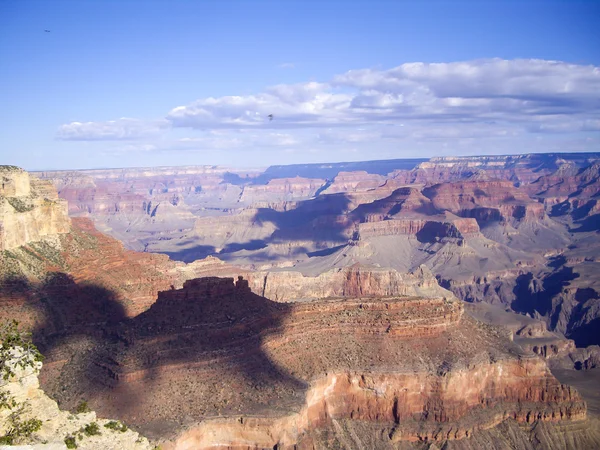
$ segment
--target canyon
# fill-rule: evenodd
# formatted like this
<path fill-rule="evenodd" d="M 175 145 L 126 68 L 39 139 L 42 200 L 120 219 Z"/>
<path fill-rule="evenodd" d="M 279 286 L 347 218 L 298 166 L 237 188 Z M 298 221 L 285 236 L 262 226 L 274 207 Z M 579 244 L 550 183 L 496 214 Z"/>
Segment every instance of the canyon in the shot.
<path fill-rule="evenodd" d="M 103 417 L 117 417 L 166 449 L 257 448 L 555 448 L 597 448 L 600 444 L 596 390 L 587 387 L 597 378 L 599 301 L 596 202 L 600 153 L 451 158 L 288 167 L 236 171 L 214 166 L 141 169 L 113 169 L 29 174 L 17 168 L 3 166 L 0 318 L 17 318 L 46 357 L 40 376 L 41 388 L 64 409 L 72 410 L 84 399 Z"/>

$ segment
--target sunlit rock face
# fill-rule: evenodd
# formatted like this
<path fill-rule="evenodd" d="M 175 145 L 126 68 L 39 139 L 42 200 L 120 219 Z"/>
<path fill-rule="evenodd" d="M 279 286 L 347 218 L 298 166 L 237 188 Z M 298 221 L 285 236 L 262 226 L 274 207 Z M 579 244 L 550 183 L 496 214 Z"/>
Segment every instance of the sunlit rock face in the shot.
<path fill-rule="evenodd" d="M 274 301 L 287 302 L 305 299 L 315 299 L 345 297 L 369 297 L 373 298 L 395 296 L 452 297 L 451 293 L 440 287 L 432 273 L 424 266 L 411 273 L 401 273 L 395 270 L 371 267 L 357 266 L 340 269 L 333 269 L 313 277 L 304 275 L 299 272 L 291 271 L 261 272 L 250 272 L 246 274 L 249 280 L 251 290 Z"/>
<path fill-rule="evenodd" d="M 70 230 L 70 221 L 67 210 L 67 201 L 59 199 L 55 189 L 47 182 L 31 178 L 28 173 L 19 168 L 11 166 L 0 166 L 0 250 L 9 250 L 33 241 L 38 241 L 45 237 L 66 233 Z"/>
<path fill-rule="evenodd" d="M 65 438 L 75 436 L 78 448 L 84 450 L 102 449 L 111 450 L 148 450 L 154 448 L 146 439 L 127 427 L 117 430 L 103 426 L 112 421 L 98 418 L 95 412 L 89 411 L 76 414 L 59 409 L 58 405 L 39 388 L 38 374 L 42 366 L 42 362 L 35 362 L 19 347 L 12 349 L 12 358 L 2 362 L 0 369 L 4 373 L 5 365 L 11 368 L 13 375 L 0 379 L 0 394 L 11 401 L 0 409 L 0 436 L 5 436 L 14 426 L 14 416 L 18 421 L 39 420 L 41 424 L 40 428 L 29 436 L 16 437 L 14 443 L 19 449 L 48 450 L 66 449 Z M 98 424 L 98 433 L 94 435 L 87 435 L 80 430 L 92 423 Z M 0 445 L 0 448 L 14 448 L 10 446 Z"/>

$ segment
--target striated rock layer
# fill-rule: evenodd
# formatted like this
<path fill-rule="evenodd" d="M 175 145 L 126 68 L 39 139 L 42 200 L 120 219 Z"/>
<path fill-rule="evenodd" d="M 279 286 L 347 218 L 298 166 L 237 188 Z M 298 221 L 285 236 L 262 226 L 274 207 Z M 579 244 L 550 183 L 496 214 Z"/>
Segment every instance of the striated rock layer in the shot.
<path fill-rule="evenodd" d="M 21 169 L 11 166 L 0 166 L 0 251 L 13 249 L 32 241 L 37 241 L 45 237 L 52 236 L 68 232 L 70 228 L 70 221 L 67 211 L 67 202 L 59 198 L 50 183 L 35 179 Z"/>
<path fill-rule="evenodd" d="M 295 301 L 301 299 L 313 299 L 343 297 L 371 297 L 406 296 L 436 297 L 451 296 L 449 292 L 440 287 L 432 273 L 424 265 L 411 273 L 401 273 L 397 270 L 356 266 L 339 269 L 333 269 L 314 277 L 306 276 L 299 272 L 290 271 L 256 272 L 247 274 L 252 291 L 263 296 L 275 301 Z"/>
<path fill-rule="evenodd" d="M 470 437 L 478 430 L 491 428 L 509 419 L 523 424 L 585 422 L 587 408 L 577 392 L 554 379 L 543 361 L 512 342 L 509 332 L 477 321 L 463 314 L 463 304 L 448 296 L 427 298 L 410 296 L 337 298 L 281 304 L 252 293 L 245 279 L 205 278 L 187 281 L 183 288 L 164 291 L 148 311 L 118 326 L 80 355 L 81 378 L 64 376 L 52 392 L 66 406 L 76 401 L 79 391 L 88 393 L 91 405 L 102 414 L 116 416 L 151 436 L 172 436 L 164 447 L 180 449 L 330 448 L 327 433 L 339 434 L 340 422 L 360 423 L 377 428 L 377 442 L 369 448 L 381 448 L 425 440 L 442 442 Z"/>

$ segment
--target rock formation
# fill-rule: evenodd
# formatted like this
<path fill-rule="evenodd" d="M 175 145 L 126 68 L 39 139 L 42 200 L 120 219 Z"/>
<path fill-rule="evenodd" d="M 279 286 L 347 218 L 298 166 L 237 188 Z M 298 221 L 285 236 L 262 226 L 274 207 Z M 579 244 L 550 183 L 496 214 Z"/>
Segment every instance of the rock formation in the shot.
<path fill-rule="evenodd" d="M 372 267 L 357 266 L 340 269 L 333 269 L 313 277 L 305 276 L 301 272 L 289 271 L 252 272 L 247 274 L 251 291 L 275 301 L 284 302 L 296 301 L 304 299 L 317 299 L 343 297 L 374 297 L 405 296 L 438 297 L 448 296 L 450 293 L 440 287 L 435 278 L 424 265 L 411 274 L 400 273 L 395 270 Z"/>
<path fill-rule="evenodd" d="M 36 430 L 29 434 L 25 432 L 17 433 L 12 438 L 12 444 L 19 444 L 18 449 L 53 450 L 72 448 L 85 449 L 128 450 L 149 450 L 153 448 L 146 439 L 120 422 L 97 418 L 95 411 L 88 411 L 77 413 L 60 410 L 56 402 L 47 396 L 39 387 L 38 376 L 42 363 L 34 361 L 30 356 L 24 353 L 22 348 L 17 347 L 12 350 L 14 357 L 3 362 L 0 372 L 4 375 L 6 367 L 10 367 L 12 374 L 0 380 L 0 436 L 10 435 L 16 429 L 25 430 L 24 424 L 31 424 L 39 420 L 38 424 L 29 428 Z M 11 446 L 0 445 L 0 448 L 16 448 Z"/>
<path fill-rule="evenodd" d="M 114 329 L 113 336 L 88 354 L 84 379 L 60 378 L 70 388 L 51 391 L 66 405 L 74 403 L 83 384 L 94 408 L 103 414 L 115 416 L 140 428 L 148 436 L 169 435 L 172 448 L 294 448 L 330 447 L 330 439 L 343 439 L 345 435 L 338 427 L 345 422 L 349 427 L 364 425 L 377 430 L 374 448 L 423 441 L 440 443 L 468 438 L 483 430 L 513 421 L 525 424 L 576 424 L 587 429 L 585 404 L 575 390 L 558 382 L 549 372 L 544 362 L 533 354 L 523 351 L 502 328 L 486 325 L 465 315 L 461 303 L 449 297 L 362 297 L 279 304 L 252 293 L 246 280 L 207 278 L 187 281 L 182 289 L 161 292 L 156 303 L 148 311 Z"/>
<path fill-rule="evenodd" d="M 1 180 L 0 193 L 0 251 L 13 249 L 32 241 L 37 241 L 45 237 L 55 236 L 69 231 L 70 223 L 67 213 L 67 201 L 58 198 L 55 191 L 49 189 L 48 182 L 30 178 L 29 174 L 21 169 L 11 166 L 0 166 L 0 176 Z"/>

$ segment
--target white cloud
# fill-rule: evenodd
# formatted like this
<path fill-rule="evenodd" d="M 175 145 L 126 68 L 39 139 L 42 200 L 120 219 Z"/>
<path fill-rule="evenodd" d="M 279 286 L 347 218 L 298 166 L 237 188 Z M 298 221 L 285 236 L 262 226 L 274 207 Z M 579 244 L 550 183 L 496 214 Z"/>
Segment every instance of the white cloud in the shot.
<path fill-rule="evenodd" d="M 189 105 L 176 107 L 168 113 L 167 118 L 174 127 L 187 127 L 199 129 L 224 128 L 272 128 L 317 126 L 340 122 L 340 115 L 348 109 L 352 96 L 334 92 L 328 84 L 312 82 L 292 85 L 276 85 L 259 94 L 246 96 L 229 96 L 217 98 L 211 97 L 195 101 Z M 268 117 L 273 115 L 273 121 Z"/>
<path fill-rule="evenodd" d="M 256 94 L 201 98 L 188 104 L 173 108 L 162 121 L 148 122 L 125 119 L 108 122 L 71 123 L 60 127 L 59 138 L 72 140 L 135 139 L 145 137 L 168 124 L 172 133 L 188 131 L 195 134 L 186 140 L 171 140 L 159 145 L 159 149 L 172 148 L 176 150 L 281 148 L 286 151 L 328 150 L 332 152 L 350 145 L 370 157 L 372 148 L 392 156 L 400 147 L 415 151 L 445 146 L 451 153 L 454 145 L 469 146 L 479 152 L 500 152 L 529 151 L 536 135 L 573 135 L 572 143 L 582 133 L 600 131 L 600 68 L 554 61 L 486 59 L 451 63 L 407 63 L 388 70 L 370 69 L 352 70 L 334 77 L 327 82 L 312 82 L 276 85 Z M 577 149 L 589 141 L 579 139 Z"/>
<path fill-rule="evenodd" d="M 350 71 L 335 77 L 328 83 L 311 82 L 300 84 L 274 86 L 259 94 L 248 96 L 235 96 L 200 99 L 188 105 L 175 108 L 166 117 L 174 126 L 204 129 L 215 127 L 266 127 L 288 128 L 330 126 L 354 126 L 358 124 L 389 123 L 414 120 L 447 121 L 504 121 L 525 127 L 525 123 L 547 115 L 563 115 L 566 120 L 591 120 L 600 114 L 600 68 L 541 60 L 509 60 L 491 59 L 452 63 L 408 63 L 389 70 L 366 69 Z M 274 115 L 273 121 L 266 120 L 269 113 Z"/>
<path fill-rule="evenodd" d="M 285 69 L 293 69 L 296 67 L 294 63 L 288 62 L 287 63 L 283 63 L 278 65 L 278 68 Z"/>
<path fill-rule="evenodd" d="M 168 122 L 164 120 L 146 121 L 130 118 L 120 118 L 122 119 L 100 122 L 73 122 L 59 126 L 56 139 L 65 140 L 83 141 L 106 140 L 133 140 L 150 136 L 169 126 Z"/>

